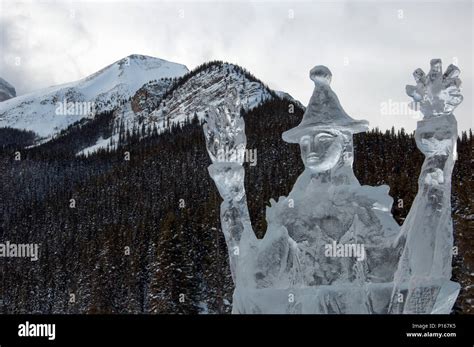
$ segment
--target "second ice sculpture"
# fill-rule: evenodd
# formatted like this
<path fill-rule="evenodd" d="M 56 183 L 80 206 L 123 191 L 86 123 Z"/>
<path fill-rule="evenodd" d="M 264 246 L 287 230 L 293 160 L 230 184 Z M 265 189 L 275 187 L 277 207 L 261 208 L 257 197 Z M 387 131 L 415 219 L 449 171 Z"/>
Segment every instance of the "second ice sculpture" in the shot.
<path fill-rule="evenodd" d="M 233 313 L 449 313 L 459 292 L 459 284 L 450 281 L 453 239 L 450 201 L 451 189 L 451 175 L 454 163 L 457 127 L 452 111 L 461 102 L 459 69 L 451 64 L 443 75 L 440 60 L 432 60 L 430 73 L 426 76 L 419 68 L 414 74 L 418 86 L 407 86 L 407 92 L 421 108 L 425 118 L 417 124 L 416 144 L 426 157 L 419 178 L 419 191 L 403 226 L 398 226 L 391 213 L 392 202 L 388 186 L 361 186 L 353 172 L 353 134 L 367 131 L 368 121 L 353 119 L 344 111 L 330 85 L 332 75 L 328 68 L 318 65 L 309 72 L 316 87 L 299 126 L 282 133 L 286 142 L 299 144 L 305 169 L 287 197 L 281 197 L 267 208 L 268 229 L 263 239 L 257 239 L 251 225 L 245 194 L 243 161 L 246 143 L 244 123 L 240 113 L 240 102 L 237 94 L 232 92 L 220 106 L 210 108 L 204 130 L 208 152 L 213 162 L 208 169 L 223 199 L 221 207 L 221 222 L 228 248 L 231 270 L 235 287 L 233 299 Z"/>

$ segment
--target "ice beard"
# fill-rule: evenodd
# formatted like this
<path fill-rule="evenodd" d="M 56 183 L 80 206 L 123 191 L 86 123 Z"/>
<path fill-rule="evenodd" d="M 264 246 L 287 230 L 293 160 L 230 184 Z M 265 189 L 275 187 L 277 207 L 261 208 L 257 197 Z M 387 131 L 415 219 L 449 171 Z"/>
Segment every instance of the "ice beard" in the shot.
<path fill-rule="evenodd" d="M 340 153 L 336 154 L 337 159 L 329 169 L 323 171 L 315 169 L 314 163 L 305 162 L 305 170 L 297 180 L 288 197 L 282 197 L 276 202 L 272 199 L 266 215 L 268 228 L 264 238 L 253 245 L 254 252 L 250 252 L 246 260 L 245 273 L 240 273 L 238 283 L 246 283 L 240 288 L 236 288 L 235 312 L 288 312 L 292 310 L 296 312 L 329 313 L 386 313 L 393 279 L 402 247 L 395 242 L 400 228 L 390 213 L 393 200 L 388 194 L 388 186 L 373 187 L 360 185 L 353 171 L 353 148 L 352 133 L 335 133 L 339 138 L 334 143 L 340 143 Z M 265 296 L 263 292 L 275 290 L 274 294 L 279 297 L 293 294 L 293 301 L 300 304 L 299 308 L 278 307 L 257 307 L 264 303 L 256 304 L 261 300 L 265 301 L 273 295 Z M 248 296 L 252 291 L 259 299 L 246 298 L 247 302 L 255 302 L 256 306 L 241 307 L 238 303 L 243 295 Z M 319 164 L 323 165 L 333 159 L 319 155 Z M 307 303 L 299 301 L 305 295 L 309 296 Z M 350 303 L 354 295 L 361 299 Z M 303 162 L 307 157 L 302 149 Z M 282 300 L 281 305 L 289 304 Z M 317 302 L 318 308 L 312 306 Z"/>

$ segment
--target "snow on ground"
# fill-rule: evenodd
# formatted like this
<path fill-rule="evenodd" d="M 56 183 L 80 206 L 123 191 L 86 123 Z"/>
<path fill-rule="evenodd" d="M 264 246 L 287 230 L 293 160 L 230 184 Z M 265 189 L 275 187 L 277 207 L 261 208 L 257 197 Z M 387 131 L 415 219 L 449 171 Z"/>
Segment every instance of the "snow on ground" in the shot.
<path fill-rule="evenodd" d="M 76 154 L 78 156 L 83 155 L 88 156 L 96 152 L 100 149 L 104 149 L 108 147 L 112 149 L 116 148 L 119 137 L 119 136 L 120 135 L 117 134 L 105 139 L 101 137 L 97 140 L 96 144 L 95 144 L 80 151 Z"/>

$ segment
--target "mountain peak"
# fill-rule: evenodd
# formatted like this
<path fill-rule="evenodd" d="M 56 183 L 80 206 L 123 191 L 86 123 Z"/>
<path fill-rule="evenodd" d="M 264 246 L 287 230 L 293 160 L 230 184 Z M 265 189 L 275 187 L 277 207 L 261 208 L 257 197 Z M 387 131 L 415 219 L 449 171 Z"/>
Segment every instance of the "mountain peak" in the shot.
<path fill-rule="evenodd" d="M 134 65 L 145 67 L 150 66 L 155 67 L 168 64 L 176 64 L 171 62 L 164 59 L 159 58 L 151 56 L 139 54 L 131 54 L 123 58 L 108 66 L 118 65 L 122 68 Z M 178 64 L 179 65 L 185 67 L 184 65 Z"/>
<path fill-rule="evenodd" d="M 150 56 L 143 55 L 137 54 L 131 54 L 119 60 L 113 64 L 110 65 L 112 65 L 117 64 L 121 66 L 129 66 L 131 62 L 132 63 L 139 63 L 137 64 L 148 62 L 152 62 L 154 61 L 159 62 L 163 62 L 164 60 L 162 59 Z"/>
<path fill-rule="evenodd" d="M 138 60 L 143 60 L 150 59 L 154 60 L 159 59 L 157 60 L 162 60 L 162 59 L 146 55 L 138 54 L 132 54 L 128 56 L 123 59 Z"/>

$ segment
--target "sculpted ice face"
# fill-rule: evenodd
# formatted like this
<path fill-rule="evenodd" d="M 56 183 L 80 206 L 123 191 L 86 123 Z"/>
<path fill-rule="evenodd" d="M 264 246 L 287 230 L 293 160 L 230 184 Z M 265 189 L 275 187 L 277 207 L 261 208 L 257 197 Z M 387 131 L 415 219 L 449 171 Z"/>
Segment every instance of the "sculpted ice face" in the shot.
<path fill-rule="evenodd" d="M 314 172 L 323 172 L 332 169 L 338 162 L 342 154 L 343 148 L 343 141 L 342 134 L 336 131 L 325 130 L 321 131 L 315 131 L 302 136 L 300 141 L 301 155 L 304 164 L 306 168 Z"/>

